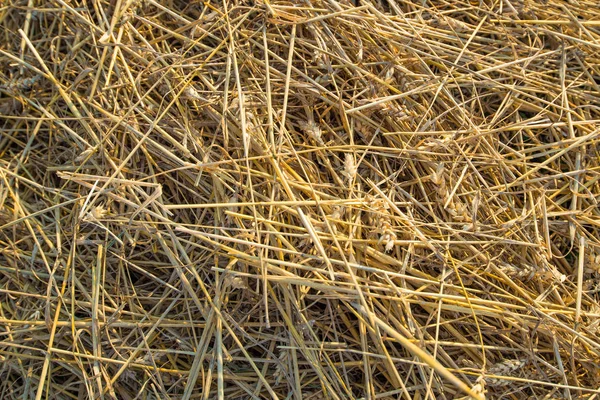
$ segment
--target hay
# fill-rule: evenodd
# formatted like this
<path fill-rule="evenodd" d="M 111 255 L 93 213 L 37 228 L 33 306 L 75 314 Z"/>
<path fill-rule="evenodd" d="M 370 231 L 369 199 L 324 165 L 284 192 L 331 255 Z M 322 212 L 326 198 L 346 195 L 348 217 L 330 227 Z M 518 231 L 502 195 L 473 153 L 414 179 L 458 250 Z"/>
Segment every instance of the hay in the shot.
<path fill-rule="evenodd" d="M 508 0 L 472 2 L 419 1 L 231 1 L 14 1 L 0 7 L 0 399 L 441 399 L 486 398 L 596 398 L 600 384 L 599 233 L 600 7 L 592 0 Z"/>

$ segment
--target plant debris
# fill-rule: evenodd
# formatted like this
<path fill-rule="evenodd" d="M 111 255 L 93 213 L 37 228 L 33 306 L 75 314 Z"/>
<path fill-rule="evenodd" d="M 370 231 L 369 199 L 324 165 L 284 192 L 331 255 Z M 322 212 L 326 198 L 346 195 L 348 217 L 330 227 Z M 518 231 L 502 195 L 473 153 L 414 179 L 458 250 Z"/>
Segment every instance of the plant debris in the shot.
<path fill-rule="evenodd" d="M 592 0 L 510 0 L 473 2 L 366 0 L 105 1 L 13 0 L 0 7 L 0 399 L 372 399 L 597 398 L 600 386 L 600 207 L 600 6 Z"/>

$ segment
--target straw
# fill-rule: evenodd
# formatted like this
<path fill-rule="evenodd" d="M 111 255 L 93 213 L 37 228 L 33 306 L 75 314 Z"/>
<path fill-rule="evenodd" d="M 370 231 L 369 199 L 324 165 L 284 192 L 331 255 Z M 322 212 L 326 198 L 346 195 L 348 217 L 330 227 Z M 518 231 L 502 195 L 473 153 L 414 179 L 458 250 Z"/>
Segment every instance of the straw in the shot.
<path fill-rule="evenodd" d="M 597 398 L 600 391 L 600 214 L 598 204 L 600 189 L 600 10 L 595 1 L 509 0 L 480 2 L 347 0 L 189 2 L 176 0 L 63 1 L 17 0 L 0 6 L 0 399 L 466 399 Z"/>

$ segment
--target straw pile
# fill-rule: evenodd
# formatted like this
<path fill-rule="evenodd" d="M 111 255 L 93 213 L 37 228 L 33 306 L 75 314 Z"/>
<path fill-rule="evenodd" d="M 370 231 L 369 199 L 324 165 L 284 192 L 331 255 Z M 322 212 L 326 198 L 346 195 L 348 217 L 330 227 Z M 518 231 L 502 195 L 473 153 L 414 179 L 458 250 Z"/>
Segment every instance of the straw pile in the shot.
<path fill-rule="evenodd" d="M 117 1 L 14 0 L 0 9 L 0 399 L 320 399 L 597 398 L 600 381 L 600 244 L 599 237 L 600 8 L 595 0 L 512 0 L 464 2 L 398 0 L 344 1 Z"/>

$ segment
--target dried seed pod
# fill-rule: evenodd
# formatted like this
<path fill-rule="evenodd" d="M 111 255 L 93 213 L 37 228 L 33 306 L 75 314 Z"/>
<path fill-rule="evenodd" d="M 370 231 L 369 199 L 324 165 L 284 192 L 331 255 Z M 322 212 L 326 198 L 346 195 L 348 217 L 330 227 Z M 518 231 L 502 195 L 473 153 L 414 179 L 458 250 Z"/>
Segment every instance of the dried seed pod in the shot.
<path fill-rule="evenodd" d="M 346 155 L 345 153 L 344 170 L 343 168 L 342 174 L 345 178 L 348 183 L 352 182 L 355 179 L 357 171 L 357 166 L 354 161 L 354 156 L 351 154 L 347 153 Z"/>
<path fill-rule="evenodd" d="M 526 363 L 526 359 L 510 359 L 494 364 L 488 369 L 488 373 L 491 375 L 511 377 L 514 376 L 514 373 L 523 367 Z M 493 386 L 503 386 L 508 385 L 512 381 L 504 379 L 487 377 L 485 380 L 488 385 Z"/>

